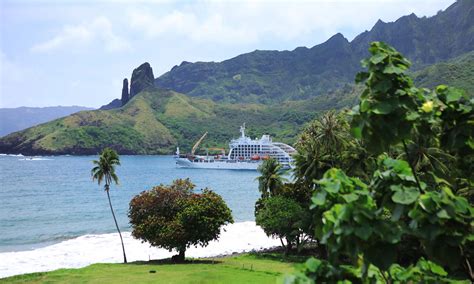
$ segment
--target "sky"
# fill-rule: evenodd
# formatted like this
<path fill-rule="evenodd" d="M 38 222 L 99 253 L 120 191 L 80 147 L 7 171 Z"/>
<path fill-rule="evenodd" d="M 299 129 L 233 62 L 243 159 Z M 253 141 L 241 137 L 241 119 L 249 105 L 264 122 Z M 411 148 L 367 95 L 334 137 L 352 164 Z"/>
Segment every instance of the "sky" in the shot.
<path fill-rule="evenodd" d="M 123 78 L 130 78 L 133 70 L 145 61 L 150 63 L 157 77 L 184 61 L 221 61 L 255 50 L 292 50 L 300 46 L 312 47 L 325 41 L 340 31 L 349 41 L 364 30 L 370 30 L 378 19 L 389 23 L 404 15 L 415 13 L 418 17 L 431 16 L 451 5 L 455 0 L 370 0 L 258 1 L 196 1 L 138 0 L 106 1 L 0 0 L 0 108 L 25 106 L 38 107 L 64 105 L 74 105 L 98 107 L 120 97 Z"/>

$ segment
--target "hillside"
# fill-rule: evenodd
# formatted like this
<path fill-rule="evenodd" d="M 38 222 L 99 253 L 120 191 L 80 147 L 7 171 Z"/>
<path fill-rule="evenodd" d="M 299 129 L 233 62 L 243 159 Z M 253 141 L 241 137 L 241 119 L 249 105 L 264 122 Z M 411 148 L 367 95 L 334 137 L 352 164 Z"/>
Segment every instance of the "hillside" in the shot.
<path fill-rule="evenodd" d="M 155 84 L 160 87 L 167 88 L 195 97 L 209 98 L 215 101 L 232 102 L 255 102 L 268 104 L 288 100 L 298 100 L 311 98 L 339 88 L 348 83 L 352 83 L 355 75 L 360 68 L 360 60 L 368 55 L 367 48 L 372 41 L 383 41 L 395 47 L 414 63 L 413 69 L 417 70 L 434 63 L 448 60 L 474 50 L 474 0 L 460 0 L 435 16 L 420 18 L 413 14 L 403 17 L 392 23 L 385 23 L 379 20 L 370 31 L 363 32 L 350 42 L 340 34 L 335 35 L 325 42 L 310 48 L 300 47 L 290 51 L 256 51 L 241 55 L 219 63 L 211 62 L 182 63 L 156 79 Z"/>
<path fill-rule="evenodd" d="M 105 146 L 113 147 L 122 154 L 172 154 L 176 146 L 180 146 L 184 150 L 189 150 L 195 142 L 206 130 L 210 133 L 202 146 L 226 146 L 231 138 L 238 136 L 238 128 L 243 122 L 247 123 L 249 135 L 253 137 L 269 134 L 284 142 L 292 142 L 304 123 L 312 119 L 319 112 L 331 108 L 338 108 L 353 103 L 357 96 L 353 87 L 347 86 L 348 95 L 341 101 L 341 91 L 307 101 L 289 102 L 273 106 L 254 104 L 218 104 L 206 99 L 192 98 L 172 91 L 159 89 L 149 89 L 136 95 L 123 107 L 111 110 L 84 111 L 0 138 L 0 153 L 45 154 L 96 154 Z"/>
<path fill-rule="evenodd" d="M 466 89 L 472 95 L 473 86 L 474 22 L 474 0 L 464 0 L 457 2 L 447 9 L 430 18 L 419 18 L 414 15 L 403 17 L 393 23 L 378 22 L 370 32 L 362 33 L 350 43 L 339 33 L 326 42 L 310 49 L 298 48 L 292 51 L 257 51 L 218 63 L 191 63 L 185 62 L 155 80 L 150 64 L 145 63 L 133 70 L 129 89 L 128 80 L 124 78 L 121 98 L 95 111 L 84 111 L 0 138 L 0 153 L 47 154 L 97 154 L 103 147 L 111 146 L 123 154 L 172 154 L 178 145 L 186 152 L 205 131 L 209 133 L 201 148 L 212 146 L 226 146 L 230 139 L 238 135 L 238 127 L 246 121 L 248 128 L 247 132 L 252 138 L 268 133 L 278 141 L 292 144 L 303 125 L 323 111 L 354 106 L 362 87 L 353 85 L 353 80 L 360 65 L 359 60 L 365 55 L 369 40 L 385 40 L 406 53 L 415 62 L 412 73 L 418 86 L 431 87 L 443 83 Z M 431 34 L 439 29 L 439 36 Z"/>
<path fill-rule="evenodd" d="M 440 84 L 445 84 L 464 89 L 472 96 L 474 96 L 474 52 L 470 52 L 468 53 L 445 62 L 441 62 L 427 67 L 422 70 L 413 73 L 415 84 L 428 88 L 432 88 Z"/>
<path fill-rule="evenodd" d="M 169 90 L 148 87 L 133 97 L 122 107 L 110 110 L 84 111 L 0 138 L 0 153 L 47 154 L 97 154 L 104 146 L 111 146 L 123 154 L 172 154 L 176 146 L 180 146 L 183 151 L 188 151 L 204 132 L 210 132 L 201 147 L 226 147 L 228 141 L 238 135 L 238 128 L 243 122 L 247 123 L 249 136 L 255 137 L 268 133 L 280 141 L 292 144 L 304 124 L 325 110 L 350 107 L 355 104 L 362 88 L 347 83 L 342 88 L 305 100 L 290 100 L 277 104 L 269 104 L 245 103 L 233 104 L 191 97 Z M 459 57 L 432 65 L 412 73 L 416 85 L 430 88 L 439 84 L 446 84 L 467 90 L 469 94 L 474 95 L 474 51 Z"/>
<path fill-rule="evenodd" d="M 66 116 L 79 111 L 88 110 L 92 110 L 92 108 L 77 106 L 59 106 L 55 107 L 45 107 L 41 108 L 37 107 L 29 107 L 7 108 L 0 108 L 0 137 L 26 128 L 58 118 Z"/>

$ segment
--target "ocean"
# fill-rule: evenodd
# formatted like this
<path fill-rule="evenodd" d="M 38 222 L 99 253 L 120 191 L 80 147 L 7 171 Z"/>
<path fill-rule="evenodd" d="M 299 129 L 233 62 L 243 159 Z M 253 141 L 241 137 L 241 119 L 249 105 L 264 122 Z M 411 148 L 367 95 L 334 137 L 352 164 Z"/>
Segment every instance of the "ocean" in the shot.
<path fill-rule="evenodd" d="M 22 273 L 45 271 L 61 268 L 76 268 L 99 262 L 122 262 L 120 241 L 116 232 L 105 192 L 91 178 L 90 173 L 92 162 L 98 156 L 71 156 L 29 157 L 6 155 L 0 155 L 0 278 Z M 169 184 L 176 178 L 190 178 L 196 185 L 196 190 L 208 187 L 222 196 L 232 211 L 235 223 L 223 229 L 219 240 L 213 242 L 207 247 L 190 248 L 187 255 L 194 257 L 213 256 L 276 246 L 280 241 L 267 237 L 254 221 L 254 205 L 259 195 L 257 179 L 258 173 L 254 171 L 211 170 L 176 168 L 173 157 L 169 156 L 121 156 L 121 165 L 117 168 L 120 184 L 111 186 L 111 198 L 121 230 L 123 231 L 129 260 L 145 260 L 169 257 L 174 254 L 165 250 L 154 248 L 131 237 L 127 214 L 129 202 L 134 195 L 160 184 Z"/>

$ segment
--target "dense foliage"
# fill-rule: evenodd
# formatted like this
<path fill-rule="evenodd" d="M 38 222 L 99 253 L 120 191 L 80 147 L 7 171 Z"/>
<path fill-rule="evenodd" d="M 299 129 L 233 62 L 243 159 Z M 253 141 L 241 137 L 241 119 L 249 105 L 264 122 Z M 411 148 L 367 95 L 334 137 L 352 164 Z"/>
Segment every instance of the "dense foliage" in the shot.
<path fill-rule="evenodd" d="M 294 244 L 296 248 L 300 248 L 300 244 L 304 242 L 305 238 L 305 235 L 302 229 L 305 223 L 309 217 L 304 207 L 293 199 L 279 195 L 265 198 L 261 201 L 261 207 L 256 214 L 256 222 L 264 230 L 267 235 L 278 237 L 282 240 L 284 239 L 285 243 L 282 241 L 282 244 L 285 248 L 287 253 L 291 252 Z"/>
<path fill-rule="evenodd" d="M 193 193 L 194 185 L 188 180 L 177 179 L 170 186 L 160 185 L 148 191 L 144 191 L 133 198 L 130 202 L 129 216 L 132 227 L 132 236 L 147 242 L 154 246 L 161 247 L 170 250 L 176 249 L 180 254 L 175 259 L 179 261 L 184 261 L 186 249 L 191 246 L 207 246 L 209 242 L 219 237 L 221 226 L 233 222 L 231 211 L 220 196 L 208 189 L 204 189 L 201 193 Z"/>
<path fill-rule="evenodd" d="M 322 119 L 313 127 L 304 132 L 300 140 L 295 173 L 297 178 L 312 187 L 311 210 L 313 214 L 314 238 L 329 251 L 324 259 L 309 258 L 302 272 L 287 279 L 291 282 L 336 282 L 341 281 L 360 283 L 450 282 L 454 279 L 474 279 L 470 261 L 473 254 L 474 225 L 474 210 L 472 206 L 473 185 L 474 129 L 474 99 L 470 99 L 463 91 L 442 85 L 432 91 L 415 87 L 410 77 L 405 74 L 411 63 L 393 48 L 381 42 L 373 42 L 369 50 L 372 56 L 363 62 L 368 71 L 358 74 L 357 80 L 366 84 L 358 106 L 350 114 L 350 130 L 354 137 L 341 136 L 344 143 L 335 143 L 337 135 L 330 135 L 332 143 L 321 143 L 322 134 L 328 134 L 321 125 Z M 342 127 L 340 132 L 348 131 Z"/>
<path fill-rule="evenodd" d="M 255 207 L 255 212 L 256 224 L 262 227 L 262 228 L 267 235 L 280 238 L 282 244 L 285 248 L 287 255 L 294 247 L 299 251 L 309 238 L 311 218 L 310 213 L 307 209 L 309 205 L 309 190 L 291 183 L 284 177 L 284 171 L 276 159 L 271 158 L 264 161 L 258 169 L 260 175 L 257 179 L 259 183 L 259 189 L 261 196 L 257 201 Z"/>
<path fill-rule="evenodd" d="M 430 88 L 434 88 L 440 84 L 444 84 L 465 90 L 471 97 L 474 96 L 474 50 L 458 57 L 451 59 L 447 61 L 434 64 L 423 69 L 413 73 L 414 82 L 419 86 Z"/>

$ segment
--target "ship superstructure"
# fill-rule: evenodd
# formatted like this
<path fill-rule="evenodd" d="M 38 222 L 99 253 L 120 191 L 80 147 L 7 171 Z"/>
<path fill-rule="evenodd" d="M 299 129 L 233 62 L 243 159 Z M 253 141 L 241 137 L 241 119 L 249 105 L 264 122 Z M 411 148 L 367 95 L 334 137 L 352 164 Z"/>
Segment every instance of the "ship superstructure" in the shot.
<path fill-rule="evenodd" d="M 176 162 L 177 166 L 189 168 L 227 169 L 237 169 L 256 170 L 263 160 L 273 158 L 280 162 L 284 168 L 290 168 L 293 160 L 292 155 L 297 152 L 292 146 L 279 142 L 273 142 L 269 135 L 264 135 L 259 139 L 252 139 L 245 135 L 245 122 L 240 128 L 241 137 L 232 140 L 229 144 L 229 153 L 225 155 L 224 149 L 218 149 L 224 152 L 219 155 L 194 155 L 194 152 L 199 144 L 207 134 L 207 132 L 198 140 L 191 153 L 186 155 L 181 155 L 177 148 Z"/>

